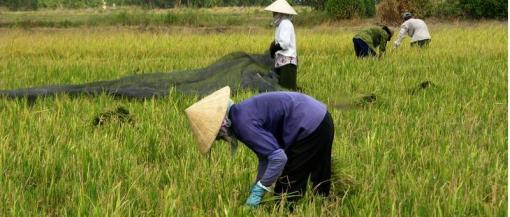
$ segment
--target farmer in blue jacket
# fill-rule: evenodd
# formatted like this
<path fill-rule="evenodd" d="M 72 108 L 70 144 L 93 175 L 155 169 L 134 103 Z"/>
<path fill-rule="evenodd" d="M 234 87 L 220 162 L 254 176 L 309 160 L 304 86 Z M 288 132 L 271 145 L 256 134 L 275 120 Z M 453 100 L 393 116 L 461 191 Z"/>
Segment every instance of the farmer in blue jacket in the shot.
<path fill-rule="evenodd" d="M 255 183 L 246 202 L 247 206 L 258 207 L 265 193 L 270 191 L 270 186 L 274 185 L 274 193 L 278 195 L 285 193 L 289 194 L 289 200 L 301 197 L 305 191 L 310 176 L 313 186 L 314 192 L 324 196 L 329 195 L 331 174 L 331 152 L 334 133 L 334 126 L 333 121 L 325 105 L 311 97 L 300 93 L 292 92 L 271 92 L 258 95 L 248 99 L 238 104 L 233 104 L 230 98 L 230 87 L 224 87 L 186 109 L 187 116 L 198 142 L 199 148 L 202 153 L 207 153 L 215 139 L 220 138 L 231 142 L 231 146 L 235 148 L 237 139 L 242 142 L 258 156 L 258 171 Z"/>

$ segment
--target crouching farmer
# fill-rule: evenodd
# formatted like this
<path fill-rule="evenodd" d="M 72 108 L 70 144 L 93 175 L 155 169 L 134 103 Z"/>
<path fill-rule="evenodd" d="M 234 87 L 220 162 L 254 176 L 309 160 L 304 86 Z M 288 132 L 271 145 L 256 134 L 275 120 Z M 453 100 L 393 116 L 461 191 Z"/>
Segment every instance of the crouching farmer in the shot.
<path fill-rule="evenodd" d="M 381 27 L 375 27 L 364 29 L 357 33 L 353 38 L 353 43 L 356 56 L 360 58 L 372 56 L 376 56 L 377 54 L 375 50 L 379 47 L 379 57 L 382 57 L 386 49 L 387 42 L 392 38 L 393 33 L 386 25 Z"/>
<path fill-rule="evenodd" d="M 279 195 L 287 193 L 290 199 L 296 199 L 302 197 L 306 189 L 308 178 L 312 181 L 314 192 L 328 197 L 331 184 L 331 153 L 334 134 L 334 126 L 332 118 L 324 104 L 309 96 L 294 92 L 272 92 L 260 94 L 235 105 L 230 99 L 230 88 L 227 86 L 202 99 L 185 110 L 193 132 L 198 142 L 199 151 L 206 154 L 210 149 L 215 139 L 223 139 L 231 143 L 231 147 L 235 149 L 238 140 L 242 142 L 258 156 L 258 170 L 255 182 L 245 204 L 251 207 L 258 207 L 265 193 L 270 191 L 270 187 L 274 184 L 274 194 Z"/>
<path fill-rule="evenodd" d="M 394 43 L 394 47 L 397 48 L 399 47 L 406 34 L 408 34 L 411 38 L 411 46 L 427 47 L 431 40 L 431 37 L 428 28 L 426 24 L 423 20 L 412 17 L 414 16 L 409 12 L 405 12 L 402 16 L 404 22 L 401 26 L 401 28 L 397 39 Z"/>

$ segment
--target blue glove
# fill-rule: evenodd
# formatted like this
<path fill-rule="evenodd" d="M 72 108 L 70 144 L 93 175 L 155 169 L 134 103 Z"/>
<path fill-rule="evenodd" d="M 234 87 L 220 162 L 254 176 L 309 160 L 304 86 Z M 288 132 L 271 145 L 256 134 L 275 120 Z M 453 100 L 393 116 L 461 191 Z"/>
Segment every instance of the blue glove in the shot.
<path fill-rule="evenodd" d="M 257 208 L 261 201 L 266 191 L 270 190 L 269 189 L 261 184 L 260 181 L 254 185 L 248 198 L 247 197 L 246 205 L 253 208 Z"/>

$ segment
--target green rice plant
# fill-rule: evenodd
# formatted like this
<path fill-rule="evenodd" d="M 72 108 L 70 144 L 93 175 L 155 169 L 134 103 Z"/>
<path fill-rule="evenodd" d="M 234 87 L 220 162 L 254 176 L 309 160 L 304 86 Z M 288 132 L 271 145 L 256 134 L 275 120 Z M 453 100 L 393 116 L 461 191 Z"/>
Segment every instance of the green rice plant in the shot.
<path fill-rule="evenodd" d="M 410 47 L 407 39 L 399 50 L 389 49 L 384 58 L 359 60 L 354 55 L 352 37 L 360 27 L 321 26 L 313 29 L 297 28 L 299 61 L 298 84 L 308 94 L 328 104 L 336 126 L 333 153 L 335 174 L 333 192 L 329 198 L 314 197 L 309 188 L 305 197 L 296 204 L 293 212 L 268 197 L 268 201 L 255 211 L 243 206 L 255 177 L 257 158 L 249 149 L 241 147 L 235 158 L 230 157 L 228 144 L 220 142 L 215 143 L 209 155 L 201 155 L 197 150 L 183 110 L 196 101 L 197 97 L 181 95 L 171 88 L 167 98 L 139 101 L 116 99 L 106 95 L 95 97 L 71 97 L 63 95 L 41 99 L 30 105 L 28 99 L 0 100 L 0 216 L 315 216 L 507 216 L 507 210 L 507 43 L 507 23 L 489 21 L 452 24 L 440 23 L 430 25 L 433 39 L 429 49 L 417 49 Z M 25 29 L 14 28 L 4 29 L 0 35 L 0 88 L 5 89 L 64 83 L 76 83 L 112 79 L 132 74 L 200 68 L 231 52 L 240 50 L 252 53 L 265 52 L 274 32 L 266 28 L 232 30 L 227 34 L 184 28 L 165 31 L 144 31 L 137 28 L 118 27 L 114 28 Z M 94 116 L 119 107 L 125 108 L 132 117 L 132 123 L 112 121 L 99 126 L 93 126 Z M 345 97 L 353 97 L 374 95 L 376 99 L 363 106 L 350 109 L 337 108 L 333 105 Z M 232 97 L 237 102 L 256 94 L 247 90 Z M 425 81 L 429 81 L 434 85 L 410 92 Z"/>

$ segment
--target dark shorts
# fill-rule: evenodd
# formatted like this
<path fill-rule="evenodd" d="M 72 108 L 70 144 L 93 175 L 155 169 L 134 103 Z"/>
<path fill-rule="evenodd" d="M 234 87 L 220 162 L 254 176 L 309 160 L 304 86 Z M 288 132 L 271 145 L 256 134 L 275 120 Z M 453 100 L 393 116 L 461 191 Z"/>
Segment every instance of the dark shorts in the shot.
<path fill-rule="evenodd" d="M 358 38 L 353 38 L 353 41 L 355 53 L 358 58 L 360 58 L 370 56 L 376 56 L 376 52 L 371 49 L 364 41 Z"/>
<path fill-rule="evenodd" d="M 411 46 L 414 47 L 419 46 L 421 48 L 427 47 L 429 44 L 431 40 L 432 39 L 423 39 L 425 40 L 416 41 L 411 43 Z"/>

